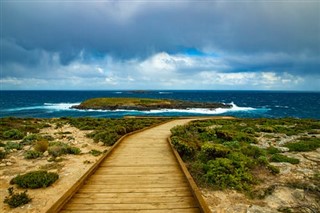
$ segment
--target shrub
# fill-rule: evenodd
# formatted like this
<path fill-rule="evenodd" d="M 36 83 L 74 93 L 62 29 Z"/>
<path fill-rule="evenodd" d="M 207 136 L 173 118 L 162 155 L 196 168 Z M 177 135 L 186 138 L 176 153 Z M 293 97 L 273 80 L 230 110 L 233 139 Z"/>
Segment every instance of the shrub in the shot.
<path fill-rule="evenodd" d="M 275 132 L 274 128 L 270 126 L 262 126 L 258 129 L 262 132 L 271 133 Z"/>
<path fill-rule="evenodd" d="M 279 174 L 280 173 L 280 169 L 277 167 L 270 164 L 267 166 L 267 167 L 272 174 Z"/>
<path fill-rule="evenodd" d="M 312 151 L 320 147 L 320 139 L 318 138 L 311 138 L 301 137 L 298 142 L 292 143 L 287 143 L 285 146 L 289 148 L 290 151 L 296 151 L 301 152 Z"/>
<path fill-rule="evenodd" d="M 74 155 L 80 154 L 81 150 L 79 148 L 71 146 L 65 143 L 61 142 L 52 142 L 48 145 L 50 146 L 48 149 L 49 154 L 50 154 L 55 157 L 57 157 L 66 154 L 76 154 Z"/>
<path fill-rule="evenodd" d="M 251 157 L 255 159 L 259 158 L 261 156 L 265 156 L 266 154 L 265 150 L 262 149 L 256 146 L 249 145 L 246 145 L 242 146 L 240 150 L 241 150 L 241 152 L 247 156 Z"/>
<path fill-rule="evenodd" d="M 99 131 L 92 134 L 91 137 L 93 137 L 93 138 L 95 142 L 99 142 L 100 141 L 104 143 L 104 145 L 108 146 L 112 146 L 120 137 L 118 134 L 112 131 Z"/>
<path fill-rule="evenodd" d="M 246 168 L 239 167 L 238 165 L 234 165 L 234 161 L 227 158 L 217 158 L 217 159 L 209 161 L 204 167 L 205 174 L 204 175 L 205 181 L 220 189 L 231 188 L 242 191 L 245 190 L 250 190 L 250 186 L 249 184 L 254 182 L 253 177 Z"/>
<path fill-rule="evenodd" d="M 93 155 L 94 156 L 98 156 L 102 154 L 102 152 L 94 149 L 89 152 L 89 153 Z"/>
<path fill-rule="evenodd" d="M 43 139 L 42 140 L 36 141 L 36 142 L 33 148 L 35 148 L 33 149 L 39 152 L 43 152 L 42 153 L 46 151 L 47 151 L 49 144 L 47 140 Z"/>
<path fill-rule="evenodd" d="M 269 155 L 270 154 L 274 154 L 282 152 L 281 151 L 275 147 L 271 146 L 266 149 Z"/>
<path fill-rule="evenodd" d="M 57 157 L 62 155 L 65 154 L 64 149 L 63 147 L 59 146 L 53 146 L 48 148 L 48 153 L 54 157 Z"/>
<path fill-rule="evenodd" d="M 6 143 L 5 149 L 8 150 L 14 149 L 21 150 L 22 149 L 22 145 L 18 143 L 14 142 L 10 142 L 10 141 Z"/>
<path fill-rule="evenodd" d="M 60 176 L 56 173 L 39 170 L 41 171 L 35 171 L 29 172 L 23 175 L 19 175 L 13 178 L 10 182 L 10 184 L 16 184 L 20 187 L 25 188 L 29 188 L 33 189 L 38 188 L 44 188 L 49 186 L 53 184 L 59 177 Z"/>
<path fill-rule="evenodd" d="M 35 159 L 41 157 L 43 155 L 42 152 L 37 151 L 33 150 L 29 150 L 24 153 L 24 158 L 27 159 Z"/>
<path fill-rule="evenodd" d="M 6 156 L 8 154 L 4 151 L 0 150 L 0 159 L 4 159 Z"/>
<path fill-rule="evenodd" d="M 225 146 L 221 144 L 208 143 L 208 142 L 201 146 L 201 152 L 202 158 L 209 160 L 210 159 L 225 157 L 226 155 L 230 153 L 231 150 Z"/>
<path fill-rule="evenodd" d="M 65 153 L 66 154 L 70 154 L 77 155 L 81 153 L 81 150 L 80 149 L 76 147 L 70 147 L 72 146 L 68 147 L 67 146 Z"/>
<path fill-rule="evenodd" d="M 218 138 L 228 141 L 232 141 L 234 137 L 234 132 L 229 130 L 224 130 L 218 129 L 220 130 L 216 130 L 216 134 L 217 138 Z"/>
<path fill-rule="evenodd" d="M 20 193 L 16 193 L 13 191 L 13 187 L 9 187 L 8 190 L 9 196 L 6 196 L 4 200 L 4 203 L 8 204 L 10 207 L 11 208 L 15 208 L 28 203 L 32 200 L 27 193 L 27 190 L 24 190 L 26 191 Z"/>
<path fill-rule="evenodd" d="M 4 132 L 3 133 L 3 137 L 6 139 L 18 140 L 23 138 L 24 136 L 24 134 L 18 130 L 16 129 L 12 129 L 8 130 Z"/>
<path fill-rule="evenodd" d="M 26 136 L 25 136 L 21 142 L 20 143 L 24 145 L 29 145 L 33 144 L 33 142 L 38 140 L 42 137 L 40 135 L 36 134 L 30 134 Z"/>
<path fill-rule="evenodd" d="M 266 166 L 270 163 L 269 162 L 266 156 L 259 156 L 261 157 L 257 157 L 259 158 L 257 159 L 259 164 L 262 165 Z"/>
<path fill-rule="evenodd" d="M 177 151 L 180 155 L 183 158 L 187 158 L 185 159 L 192 158 L 194 155 L 195 151 L 192 147 L 187 144 L 189 143 L 184 142 L 177 137 L 172 137 L 171 140 L 172 144 Z"/>
<path fill-rule="evenodd" d="M 273 162 L 287 162 L 293 164 L 298 164 L 300 162 L 299 159 L 288 157 L 284 155 L 280 154 L 275 154 L 271 156 L 270 161 Z"/>

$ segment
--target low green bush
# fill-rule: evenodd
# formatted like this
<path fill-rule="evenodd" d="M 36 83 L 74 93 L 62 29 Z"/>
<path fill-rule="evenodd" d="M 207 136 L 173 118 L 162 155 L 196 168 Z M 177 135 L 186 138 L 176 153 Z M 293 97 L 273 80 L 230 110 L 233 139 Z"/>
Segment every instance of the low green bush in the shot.
<path fill-rule="evenodd" d="M 102 152 L 98 150 L 92 149 L 89 153 L 94 156 L 98 156 L 102 154 Z"/>
<path fill-rule="evenodd" d="M 248 145 L 242 145 L 240 149 L 241 152 L 245 155 L 251 157 L 255 159 L 259 158 L 261 156 L 266 156 L 266 154 L 265 150 L 262 149 L 256 146 Z"/>
<path fill-rule="evenodd" d="M 266 150 L 268 154 L 274 154 L 282 152 L 281 151 L 275 147 L 271 146 L 266 149 Z"/>
<path fill-rule="evenodd" d="M 240 191 L 246 190 L 250 191 L 250 184 L 254 183 L 254 179 L 252 175 L 247 168 L 243 167 L 234 163 L 236 162 L 227 158 L 216 158 L 215 160 L 211 160 L 206 163 L 203 168 L 204 172 L 204 177 L 205 181 L 215 187 L 220 189 L 233 188 Z"/>
<path fill-rule="evenodd" d="M 277 167 L 270 164 L 267 166 L 267 167 L 269 171 L 273 174 L 279 174 L 280 173 L 280 169 Z"/>
<path fill-rule="evenodd" d="M 68 144 L 61 142 L 50 142 L 49 144 L 48 153 L 53 156 L 56 157 L 66 154 L 72 154 L 76 155 L 81 153 L 81 150 L 79 148 L 71 146 Z"/>
<path fill-rule="evenodd" d="M 65 154 L 65 149 L 61 146 L 52 146 L 48 148 L 48 153 L 54 157 L 57 157 L 62 155 Z"/>
<path fill-rule="evenodd" d="M 7 139 L 18 140 L 23 138 L 24 136 L 24 134 L 20 131 L 16 129 L 12 129 L 8 130 L 4 132 L 3 133 L 3 138 Z"/>
<path fill-rule="evenodd" d="M 174 147 L 180 155 L 182 158 L 186 158 L 186 159 L 194 157 L 195 149 L 186 142 L 185 142 L 181 140 L 177 137 L 172 137 L 171 140 L 171 142 Z"/>
<path fill-rule="evenodd" d="M 270 126 L 262 125 L 264 126 L 260 126 L 259 130 L 262 132 L 271 133 L 275 132 L 275 131 L 274 127 Z"/>
<path fill-rule="evenodd" d="M 225 146 L 221 144 L 216 144 L 207 142 L 201 146 L 201 150 L 200 154 L 202 155 L 201 157 L 207 160 L 212 159 L 218 158 L 225 157 L 229 154 L 231 150 Z"/>
<path fill-rule="evenodd" d="M 271 162 L 287 162 L 293 164 L 299 164 L 300 160 L 295 158 L 288 157 L 284 155 L 280 154 L 273 154 L 270 159 Z"/>
<path fill-rule="evenodd" d="M 16 193 L 13 191 L 13 187 L 9 187 L 8 190 L 9 196 L 6 196 L 4 200 L 4 203 L 8 204 L 10 207 L 11 208 L 15 208 L 23 205 L 28 203 L 32 200 L 27 193 L 27 190 L 24 190 L 26 191 L 20 193 Z"/>
<path fill-rule="evenodd" d="M 57 173 L 49 172 L 42 170 L 38 171 L 35 171 L 29 172 L 23 175 L 19 175 L 10 180 L 10 184 L 17 184 L 19 187 L 24 188 L 29 188 L 33 189 L 38 188 L 44 188 L 49 186 L 53 184 L 59 177 L 59 176 Z"/>
<path fill-rule="evenodd" d="M 291 143 L 287 143 L 285 146 L 289 148 L 290 152 L 291 151 L 303 152 L 312 151 L 320 147 L 320 138 L 311 138 L 303 137 L 298 139 L 298 142 Z"/>
<path fill-rule="evenodd" d="M 40 139 L 41 137 L 40 135 L 36 134 L 30 134 L 26 136 L 25 136 L 21 142 L 20 143 L 24 145 L 29 145 L 34 144 L 32 143 Z"/>
<path fill-rule="evenodd" d="M 65 152 L 67 153 L 65 154 L 70 154 L 77 155 L 81 153 L 81 150 L 79 148 L 70 146 L 68 147 L 67 147 Z"/>
<path fill-rule="evenodd" d="M 5 148 L 6 150 L 10 150 L 15 149 L 20 150 L 24 147 L 22 145 L 16 142 L 12 142 L 10 141 L 6 143 Z"/>
<path fill-rule="evenodd" d="M 0 159 L 4 159 L 6 156 L 8 154 L 4 151 L 0 150 Z"/>
<path fill-rule="evenodd" d="M 35 159 L 43 156 L 43 153 L 38 151 L 33 150 L 29 150 L 24 153 L 24 158 L 27 159 Z"/>

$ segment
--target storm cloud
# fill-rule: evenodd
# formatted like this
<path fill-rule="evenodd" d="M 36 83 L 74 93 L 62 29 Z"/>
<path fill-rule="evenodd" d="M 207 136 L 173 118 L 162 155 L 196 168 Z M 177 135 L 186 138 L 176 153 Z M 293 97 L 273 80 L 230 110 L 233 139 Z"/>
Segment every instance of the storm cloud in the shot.
<path fill-rule="evenodd" d="M 1 84 L 4 89 L 54 89 L 58 88 L 71 89 L 188 89 L 192 84 L 194 89 L 277 89 L 320 90 L 320 1 L 201 1 L 197 2 L 193 1 L 80 1 L 1 1 Z M 51 87 L 46 86 L 49 82 Z"/>

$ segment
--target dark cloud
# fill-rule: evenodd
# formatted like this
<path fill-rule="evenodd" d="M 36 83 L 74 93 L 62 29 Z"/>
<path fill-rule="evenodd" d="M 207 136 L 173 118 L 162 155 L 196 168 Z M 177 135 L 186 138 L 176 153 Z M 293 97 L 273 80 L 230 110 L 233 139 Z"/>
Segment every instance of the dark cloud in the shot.
<path fill-rule="evenodd" d="M 23 71 L 13 71 L 13 65 L 17 65 L 26 67 L 36 67 L 34 74 L 39 70 L 47 69 L 44 74 L 54 76 L 54 70 L 50 65 L 57 65 L 57 58 L 61 66 L 67 66 L 75 62 L 92 63 L 96 60 L 102 60 L 106 57 L 111 57 L 118 62 L 132 60 L 143 61 L 156 54 L 163 52 L 173 54 L 182 54 L 185 50 L 192 49 L 203 56 L 216 55 L 220 57 L 227 68 L 220 67 L 222 72 L 270 71 L 308 74 L 318 74 L 320 65 L 320 1 L 314 1 L 206 1 L 158 1 L 154 2 L 138 1 L 40 1 L 1 1 L 1 48 L 2 54 L 1 65 L 6 75 L 17 76 Z M 197 67 L 186 67 L 180 72 L 197 72 Z"/>

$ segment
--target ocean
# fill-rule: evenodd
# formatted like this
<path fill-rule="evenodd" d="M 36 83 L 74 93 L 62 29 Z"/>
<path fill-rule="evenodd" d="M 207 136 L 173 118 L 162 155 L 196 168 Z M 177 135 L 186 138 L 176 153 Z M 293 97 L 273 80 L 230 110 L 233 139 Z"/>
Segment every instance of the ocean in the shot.
<path fill-rule="evenodd" d="M 269 91 L 171 91 L 168 90 L 164 91 L 0 91 L 0 117 L 6 117 L 10 116 L 19 117 L 47 118 L 62 117 L 79 117 L 118 118 L 125 116 L 221 116 L 232 116 L 246 118 L 258 118 L 262 117 L 271 118 L 278 118 L 287 117 L 320 119 L 320 92 L 303 92 Z M 207 109 L 167 110 L 138 111 L 132 110 L 118 110 L 114 111 L 102 110 L 83 110 L 71 109 L 70 107 L 90 98 L 96 97 L 133 97 L 150 98 L 173 99 L 202 102 L 217 102 L 230 103 L 234 106 L 229 109 L 219 109 L 211 110 Z"/>

